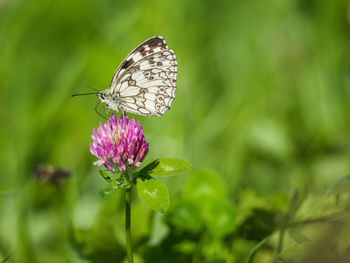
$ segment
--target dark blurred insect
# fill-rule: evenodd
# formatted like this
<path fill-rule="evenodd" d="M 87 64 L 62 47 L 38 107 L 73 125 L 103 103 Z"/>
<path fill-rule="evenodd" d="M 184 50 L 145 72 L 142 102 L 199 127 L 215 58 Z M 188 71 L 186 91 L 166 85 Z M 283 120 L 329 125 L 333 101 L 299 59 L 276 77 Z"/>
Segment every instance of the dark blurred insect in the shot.
<path fill-rule="evenodd" d="M 35 168 L 33 172 L 35 178 L 40 181 L 49 183 L 55 185 L 58 189 L 62 187 L 62 184 L 61 179 L 70 177 L 70 171 L 67 170 L 63 168 L 45 164 L 46 165 L 40 165 Z"/>

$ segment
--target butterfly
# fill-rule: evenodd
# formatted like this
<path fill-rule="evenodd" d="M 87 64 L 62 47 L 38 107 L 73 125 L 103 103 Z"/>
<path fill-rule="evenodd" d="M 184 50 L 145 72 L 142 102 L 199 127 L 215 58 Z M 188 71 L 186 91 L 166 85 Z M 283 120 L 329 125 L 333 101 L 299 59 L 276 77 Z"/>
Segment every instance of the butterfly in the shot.
<path fill-rule="evenodd" d="M 101 102 L 106 103 L 105 109 L 107 113 L 112 110 L 131 113 L 146 116 L 161 116 L 170 108 L 175 96 L 177 72 L 177 61 L 174 51 L 169 49 L 163 37 L 157 36 L 145 41 L 133 50 L 124 60 L 120 65 L 114 74 L 109 88 L 103 91 L 88 94 L 96 94 Z M 75 94 L 72 96 L 81 95 L 85 94 Z"/>

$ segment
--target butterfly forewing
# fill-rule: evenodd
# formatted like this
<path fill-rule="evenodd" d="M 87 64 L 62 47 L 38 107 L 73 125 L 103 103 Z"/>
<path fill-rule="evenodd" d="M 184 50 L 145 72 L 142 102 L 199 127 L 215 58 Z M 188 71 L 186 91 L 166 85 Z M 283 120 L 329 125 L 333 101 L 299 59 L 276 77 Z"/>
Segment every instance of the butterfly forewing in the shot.
<path fill-rule="evenodd" d="M 165 41 L 162 37 L 158 36 L 149 39 L 144 42 L 134 49 L 124 60 L 121 64 L 116 71 L 114 75 L 111 83 L 111 87 L 116 85 L 117 79 L 129 68 L 137 62 L 141 60 L 145 57 L 151 54 L 158 52 L 158 51 L 168 49 L 168 47 Z"/>
<path fill-rule="evenodd" d="M 123 110 L 136 114 L 145 115 L 162 115 L 170 108 L 171 104 L 175 97 L 177 69 L 177 63 L 175 53 L 171 50 L 169 50 L 163 38 L 159 37 L 155 37 L 148 40 L 143 43 L 130 53 L 124 61 L 119 67 L 113 77 L 110 88 L 111 94 L 119 97 L 120 105 Z"/>

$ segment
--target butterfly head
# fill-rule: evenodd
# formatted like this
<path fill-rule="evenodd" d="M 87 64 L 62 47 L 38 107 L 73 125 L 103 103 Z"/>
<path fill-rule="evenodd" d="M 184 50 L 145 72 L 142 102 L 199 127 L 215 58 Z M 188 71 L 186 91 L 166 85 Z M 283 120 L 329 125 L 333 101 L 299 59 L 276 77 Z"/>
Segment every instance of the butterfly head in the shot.
<path fill-rule="evenodd" d="M 110 95 L 106 92 L 104 91 L 100 91 L 102 92 L 97 93 L 97 95 L 100 101 L 102 102 L 106 102 L 108 100 L 109 96 Z"/>
<path fill-rule="evenodd" d="M 100 101 L 107 104 L 107 107 L 112 107 L 112 108 L 117 110 L 119 104 L 118 103 L 118 97 L 114 95 L 112 95 L 109 89 L 106 90 L 98 92 L 97 95 Z"/>

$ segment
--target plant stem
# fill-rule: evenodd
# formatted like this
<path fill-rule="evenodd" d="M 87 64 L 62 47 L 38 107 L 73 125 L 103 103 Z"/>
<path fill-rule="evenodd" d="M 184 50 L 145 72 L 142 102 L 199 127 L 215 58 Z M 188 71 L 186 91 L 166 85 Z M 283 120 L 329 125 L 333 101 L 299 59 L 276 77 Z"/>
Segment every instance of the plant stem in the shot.
<path fill-rule="evenodd" d="M 267 237 L 257 244 L 251 251 L 248 257 L 247 263 L 252 263 L 255 256 L 255 255 L 260 248 L 264 246 L 271 237 L 272 236 L 269 236 Z"/>
<path fill-rule="evenodd" d="M 131 216 L 130 210 L 131 200 L 131 187 L 127 187 L 125 190 L 125 201 L 126 199 L 125 208 L 125 225 L 126 241 L 127 253 L 128 261 L 129 263 L 133 263 L 133 252 L 131 236 L 130 218 Z"/>
<path fill-rule="evenodd" d="M 285 231 L 286 230 L 284 226 L 283 226 L 280 231 L 278 242 L 277 251 L 277 255 L 280 254 L 283 248 L 283 242 Z"/>
<path fill-rule="evenodd" d="M 8 255 L 4 258 L 2 259 L 1 263 L 5 263 L 11 256 L 11 254 Z"/>

